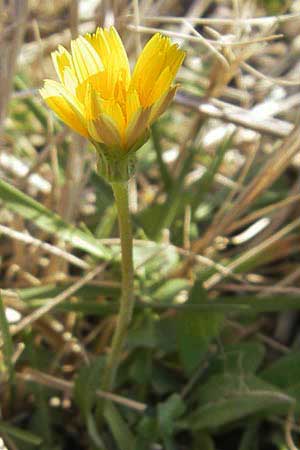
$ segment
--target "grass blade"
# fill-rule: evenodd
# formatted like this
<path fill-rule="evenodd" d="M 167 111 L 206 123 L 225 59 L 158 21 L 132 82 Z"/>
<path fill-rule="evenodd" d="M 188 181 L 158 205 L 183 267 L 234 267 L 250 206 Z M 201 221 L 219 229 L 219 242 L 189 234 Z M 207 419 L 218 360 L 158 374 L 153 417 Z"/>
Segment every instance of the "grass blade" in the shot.
<path fill-rule="evenodd" d="M 0 291 L 0 323 L 1 335 L 3 343 L 3 351 L 4 361 L 9 374 L 10 383 L 14 378 L 13 355 L 13 342 L 10 333 L 9 329 L 9 325 L 6 317 L 5 310 L 2 297 Z"/>
<path fill-rule="evenodd" d="M 110 256 L 110 252 L 103 246 L 92 236 L 63 221 L 60 216 L 54 213 L 43 205 L 3 180 L 0 180 L 0 199 L 5 202 L 7 208 L 19 214 L 24 218 L 33 221 L 37 226 L 50 233 L 54 234 L 64 241 L 70 243 L 74 247 L 84 251 L 96 257 L 107 260 Z"/>

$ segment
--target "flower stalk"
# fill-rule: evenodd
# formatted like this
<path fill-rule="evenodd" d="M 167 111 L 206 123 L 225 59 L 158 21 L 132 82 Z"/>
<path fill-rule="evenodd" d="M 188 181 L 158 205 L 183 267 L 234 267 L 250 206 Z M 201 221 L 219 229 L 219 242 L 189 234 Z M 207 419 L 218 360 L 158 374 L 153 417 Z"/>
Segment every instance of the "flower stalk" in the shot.
<path fill-rule="evenodd" d="M 128 182 L 125 181 L 111 183 L 115 199 L 118 215 L 119 228 L 121 247 L 122 286 L 122 291 L 120 303 L 120 307 L 115 331 L 112 342 L 111 352 L 109 353 L 102 382 L 102 390 L 112 391 L 116 374 L 119 363 L 123 345 L 132 316 L 134 305 L 134 279 L 132 233 L 132 228 L 129 209 Z"/>
<path fill-rule="evenodd" d="M 167 37 L 157 33 L 147 42 L 132 71 L 121 39 L 115 27 L 107 29 L 98 28 L 95 33 L 85 35 L 71 41 L 71 52 L 60 46 L 52 54 L 53 63 L 60 81 L 45 80 L 44 87 L 39 91 L 47 104 L 65 124 L 87 139 L 94 145 L 98 158 L 98 171 L 111 185 L 114 193 L 118 214 L 122 255 L 122 293 L 119 313 L 111 350 L 104 373 L 102 384 L 103 390 L 112 390 L 124 342 L 131 319 L 134 303 L 133 280 L 132 231 L 129 211 L 128 190 L 128 181 L 135 171 L 135 153 L 149 138 L 151 125 L 166 109 L 176 93 L 177 85 L 172 83 L 185 57 L 185 53 Z"/>

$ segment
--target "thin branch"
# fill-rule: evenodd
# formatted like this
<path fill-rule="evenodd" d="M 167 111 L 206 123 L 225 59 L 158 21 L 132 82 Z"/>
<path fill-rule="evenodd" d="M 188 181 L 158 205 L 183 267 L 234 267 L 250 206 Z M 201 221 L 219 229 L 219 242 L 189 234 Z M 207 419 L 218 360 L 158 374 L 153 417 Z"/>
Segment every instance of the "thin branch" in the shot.
<path fill-rule="evenodd" d="M 55 255 L 64 259 L 70 263 L 74 265 L 83 269 L 88 269 L 92 267 L 87 263 L 81 259 L 63 250 L 56 246 L 49 244 L 38 239 L 28 234 L 28 232 L 23 232 L 17 231 L 5 226 L 0 224 L 0 234 L 3 234 L 11 238 L 22 242 L 30 245 L 36 248 L 41 249 L 51 254 Z"/>
<path fill-rule="evenodd" d="M 74 383 L 44 373 L 40 371 L 29 368 L 27 368 L 23 373 L 16 373 L 17 379 L 28 382 L 33 382 L 53 388 L 67 393 L 70 395 L 72 395 L 74 388 Z M 133 400 L 108 392 L 103 391 L 98 389 L 95 394 L 100 398 L 106 399 L 135 410 L 142 413 L 147 409 L 147 405 L 143 403 Z"/>
<path fill-rule="evenodd" d="M 48 313 L 54 308 L 71 296 L 101 272 L 108 263 L 105 263 L 96 268 L 89 272 L 81 279 L 65 290 L 54 298 L 55 299 L 50 300 L 44 305 L 37 309 L 31 314 L 22 319 L 18 324 L 11 327 L 11 334 L 15 335 L 21 331 L 26 327 L 31 325 L 39 319 L 44 315 Z"/>

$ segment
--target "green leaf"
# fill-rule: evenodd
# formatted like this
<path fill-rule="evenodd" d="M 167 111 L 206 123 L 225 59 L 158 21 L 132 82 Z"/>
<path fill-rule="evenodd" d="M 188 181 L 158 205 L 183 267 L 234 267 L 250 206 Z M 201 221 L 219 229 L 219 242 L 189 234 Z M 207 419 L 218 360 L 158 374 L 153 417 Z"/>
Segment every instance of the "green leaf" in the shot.
<path fill-rule="evenodd" d="M 221 165 L 226 152 L 230 148 L 231 140 L 231 135 L 221 143 L 217 149 L 215 156 L 214 156 L 210 165 L 207 169 L 203 176 L 200 178 L 198 182 L 194 184 L 193 188 L 197 189 L 192 198 L 191 204 L 193 212 L 194 213 L 203 200 L 205 195 L 210 189 L 214 180 L 214 178 L 219 169 Z"/>
<path fill-rule="evenodd" d="M 97 447 L 97 449 L 104 450 L 105 448 L 104 444 L 98 432 L 98 430 L 96 422 L 92 413 L 90 412 L 89 412 L 86 417 L 86 422 L 88 433 L 93 442 Z"/>
<path fill-rule="evenodd" d="M 152 350 L 138 349 L 140 350 L 136 350 L 134 355 L 135 357 L 131 365 L 130 366 L 129 373 L 131 380 L 133 380 L 135 384 L 143 386 L 146 390 L 148 384 L 151 380 L 152 370 Z"/>
<path fill-rule="evenodd" d="M 43 440 L 43 449 L 48 450 L 52 450 L 53 446 L 54 438 L 52 435 L 53 428 L 52 427 L 52 419 L 51 410 L 49 407 L 48 398 L 48 392 L 46 387 L 38 383 L 32 383 L 31 388 L 34 398 L 34 403 L 35 407 L 32 415 L 31 416 L 31 429 L 38 430 Z M 28 359 L 31 367 L 41 370 L 50 363 L 51 353 L 46 351 L 42 352 L 37 352 L 34 344 L 32 335 L 27 333 L 26 337 L 25 346 Z"/>
<path fill-rule="evenodd" d="M 137 215 L 137 219 L 139 223 L 150 238 L 157 240 L 162 229 L 166 228 L 170 228 L 182 205 L 182 196 L 184 192 L 184 183 L 185 177 L 189 171 L 194 159 L 196 153 L 194 148 L 189 150 L 187 158 L 184 161 L 177 179 L 172 183 L 172 187 L 168 193 L 165 203 L 161 205 L 156 204 L 149 207 Z"/>
<path fill-rule="evenodd" d="M 61 283 L 59 284 L 51 284 L 26 288 L 17 289 L 17 293 L 20 298 L 24 301 L 29 304 L 34 301 L 40 301 L 44 300 L 47 301 L 47 299 L 52 298 L 56 296 L 71 286 L 71 283 Z M 96 286 L 87 284 L 81 288 L 76 292 L 76 297 L 84 302 L 85 301 L 92 303 L 96 303 L 97 299 L 101 296 L 107 296 L 115 298 L 119 298 L 120 294 L 120 288 L 118 285 L 114 286 Z M 91 301 L 95 298 L 94 302 Z M 98 305 L 101 306 L 99 303 L 98 301 Z M 74 307 L 77 305 L 73 305 Z"/>
<path fill-rule="evenodd" d="M 175 421 L 184 413 L 185 409 L 185 405 L 183 401 L 180 396 L 181 395 L 176 394 L 172 394 L 165 402 L 159 404 L 157 410 L 158 419 L 158 423 L 160 428 L 160 431 L 163 436 L 167 435 L 171 436 L 174 431 L 176 423 Z"/>
<path fill-rule="evenodd" d="M 195 437 L 194 441 L 193 450 L 215 450 L 215 447 L 214 442 L 211 436 L 207 433 L 203 431 L 199 431 L 194 433 Z"/>
<path fill-rule="evenodd" d="M 258 435 L 259 425 L 257 421 L 252 421 L 247 427 L 243 433 L 239 446 L 238 450 L 258 450 L 259 448 L 259 444 Z"/>
<path fill-rule="evenodd" d="M 178 278 L 179 279 L 172 279 L 164 281 L 161 285 L 150 294 L 153 301 L 157 301 L 161 303 L 162 303 L 174 300 L 174 297 L 181 291 L 185 289 L 189 288 L 189 283 L 186 279 L 182 279 Z"/>
<path fill-rule="evenodd" d="M 169 189 L 172 184 L 172 177 L 171 177 L 167 166 L 163 159 L 162 154 L 163 152 L 162 147 L 160 141 L 160 132 L 159 125 L 153 123 L 152 127 L 152 131 L 151 135 L 154 148 L 154 149 L 156 153 L 157 162 L 160 170 L 160 172 L 164 185 L 166 191 Z"/>
<path fill-rule="evenodd" d="M 97 398 L 95 394 L 100 382 L 102 370 L 104 366 L 103 358 L 99 357 L 90 364 L 82 367 L 79 372 L 75 380 L 74 389 L 74 399 L 78 406 L 85 420 L 89 435 L 95 444 L 100 448 L 104 448 L 102 440 L 98 433 L 94 418 L 92 414 L 92 409 L 96 402 Z"/>
<path fill-rule="evenodd" d="M 223 320 L 223 315 L 218 313 L 210 312 L 197 312 L 186 310 L 176 315 L 177 340 L 180 357 L 187 373 L 191 373 L 197 366 L 206 353 L 208 346 L 212 339 L 219 334 Z M 196 281 L 190 293 L 186 306 L 193 305 L 197 305 L 206 300 L 207 295 L 205 290 L 203 289 L 201 281 Z"/>
<path fill-rule="evenodd" d="M 49 119 L 48 118 L 48 114 L 47 109 L 38 102 L 35 96 L 31 95 L 33 96 L 28 96 L 22 99 L 25 105 L 26 104 L 28 108 L 35 116 L 39 121 L 43 127 L 47 129 L 49 124 L 48 123 Z M 14 79 L 14 84 L 17 91 L 24 91 L 28 90 L 28 87 L 24 80 L 18 75 L 16 75 Z M 56 124 L 53 129 L 57 128 Z"/>
<path fill-rule="evenodd" d="M 13 355 L 13 343 L 12 338 L 10 334 L 9 327 L 6 316 L 3 302 L 0 290 L 0 326 L 3 349 L 4 362 L 6 367 L 8 371 L 10 382 L 12 382 L 14 378 Z"/>
<path fill-rule="evenodd" d="M 300 296 L 290 295 L 274 295 L 270 296 L 262 297 L 251 295 L 244 295 L 242 296 L 237 296 L 219 297 L 217 301 L 219 305 L 225 305 L 227 304 L 244 306 L 249 308 L 249 311 L 258 313 L 259 312 L 272 312 L 294 310 L 300 310 Z"/>
<path fill-rule="evenodd" d="M 181 389 L 181 385 L 178 377 L 174 377 L 174 372 L 161 364 L 153 364 L 152 369 L 151 380 L 152 388 L 153 392 L 159 394 L 160 396 L 164 396 L 173 392 L 179 391 Z"/>
<path fill-rule="evenodd" d="M 272 411 L 275 406 L 281 406 L 283 413 L 296 402 L 293 398 L 277 390 L 271 385 L 261 380 L 253 375 L 240 376 L 236 374 L 226 374 L 211 377 L 208 382 L 199 388 L 197 392 L 197 397 L 200 403 L 198 407 L 182 424 L 184 429 L 187 427 L 195 430 L 216 428 L 231 423 L 251 414 Z"/>
<path fill-rule="evenodd" d="M 132 349 L 138 347 L 150 348 L 154 348 L 157 344 L 156 327 L 156 319 L 152 312 L 146 310 L 144 313 L 139 315 L 131 327 L 129 331 L 127 340 L 129 348 Z"/>
<path fill-rule="evenodd" d="M 158 427 L 157 418 L 150 416 L 146 413 L 141 419 L 138 424 L 137 429 L 137 434 L 135 446 L 133 450 L 148 450 L 151 448 L 151 444 L 155 442 L 158 437 L 159 431 Z"/>
<path fill-rule="evenodd" d="M 291 1 L 289 0 L 260 0 L 260 1 L 266 9 L 268 14 L 275 14 L 273 15 L 279 14 L 285 11 L 289 4 L 291 4 Z"/>
<path fill-rule="evenodd" d="M 101 377 L 101 373 L 104 366 L 104 362 L 102 357 L 97 357 L 91 364 L 83 366 L 79 371 L 76 377 L 74 387 L 74 398 L 79 407 L 82 414 L 85 418 L 89 414 L 96 401 L 95 391 L 99 386 Z"/>
<path fill-rule="evenodd" d="M 24 442 L 36 446 L 41 444 L 42 443 L 42 439 L 38 436 L 32 433 L 14 426 L 12 426 L 4 422 L 0 422 L 0 431 L 7 434 Z"/>
<path fill-rule="evenodd" d="M 104 411 L 104 416 L 108 424 L 113 435 L 120 450 L 127 450 L 133 448 L 135 444 L 135 440 L 133 435 L 129 429 L 129 428 L 120 414 L 118 410 L 112 402 L 107 402 Z"/>
<path fill-rule="evenodd" d="M 111 255 L 108 249 L 103 246 L 92 236 L 63 221 L 59 216 L 35 200 L 3 180 L 0 180 L 0 199 L 4 201 L 7 208 L 19 214 L 24 218 L 32 221 L 35 225 L 48 232 L 54 234 L 64 241 L 69 243 L 74 247 L 84 251 L 96 257 L 108 260 L 111 256 Z"/>
<path fill-rule="evenodd" d="M 265 346 L 259 342 L 250 341 L 237 344 L 226 345 L 223 349 L 210 363 L 207 373 L 209 375 L 220 373 L 233 372 L 242 374 L 243 373 L 255 373 L 263 361 L 265 353 Z"/>
<path fill-rule="evenodd" d="M 281 388 L 287 388 L 294 385 L 299 383 L 300 377 L 300 351 L 292 351 L 290 354 L 286 355 L 281 358 L 277 360 L 269 367 L 263 371 L 260 375 L 263 379 Z"/>

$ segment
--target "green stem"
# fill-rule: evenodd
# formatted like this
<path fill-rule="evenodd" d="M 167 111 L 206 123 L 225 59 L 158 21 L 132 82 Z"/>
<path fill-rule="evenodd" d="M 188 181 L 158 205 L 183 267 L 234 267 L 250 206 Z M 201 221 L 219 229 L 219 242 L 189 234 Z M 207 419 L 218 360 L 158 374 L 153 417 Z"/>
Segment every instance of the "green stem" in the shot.
<path fill-rule="evenodd" d="M 132 229 L 129 209 L 128 186 L 128 182 L 113 182 L 111 185 L 114 193 L 118 216 L 122 258 L 122 291 L 120 307 L 115 332 L 113 338 L 111 351 L 109 354 L 102 382 L 102 389 L 110 391 L 113 389 L 116 373 L 120 360 L 123 345 L 132 316 L 134 304 L 134 282 L 133 255 L 132 244 L 133 240 L 132 235 Z"/>

